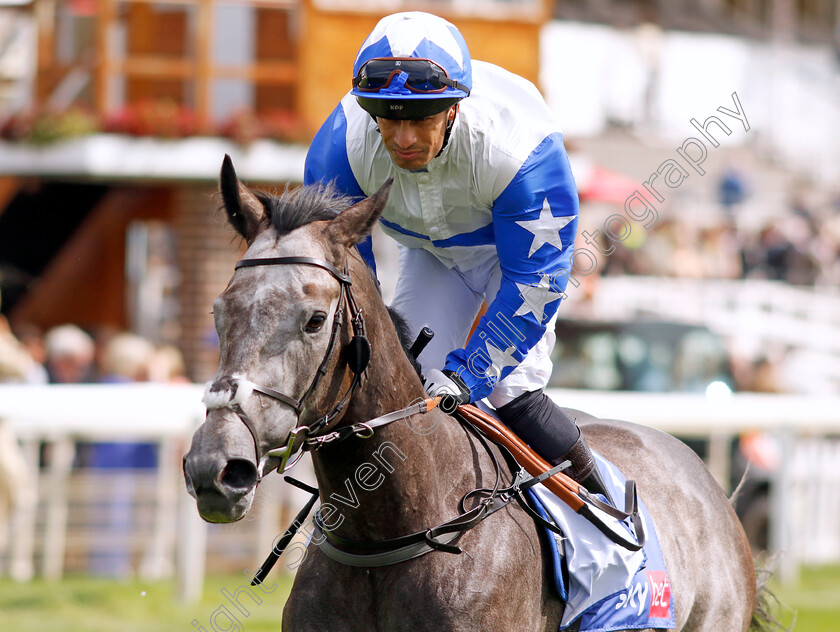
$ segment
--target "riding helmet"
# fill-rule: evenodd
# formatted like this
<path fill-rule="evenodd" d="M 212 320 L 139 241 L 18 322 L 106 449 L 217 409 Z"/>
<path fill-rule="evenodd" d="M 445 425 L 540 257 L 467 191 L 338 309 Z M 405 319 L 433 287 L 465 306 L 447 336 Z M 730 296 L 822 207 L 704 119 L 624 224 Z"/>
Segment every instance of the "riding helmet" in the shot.
<path fill-rule="evenodd" d="M 469 95 L 472 86 L 471 59 L 466 42 L 456 27 L 440 17 L 421 12 L 404 12 L 387 16 L 380 21 L 361 46 L 354 63 L 352 94 L 356 96 L 360 106 L 374 117 L 397 119 L 415 119 L 424 118 L 446 110 Z"/>

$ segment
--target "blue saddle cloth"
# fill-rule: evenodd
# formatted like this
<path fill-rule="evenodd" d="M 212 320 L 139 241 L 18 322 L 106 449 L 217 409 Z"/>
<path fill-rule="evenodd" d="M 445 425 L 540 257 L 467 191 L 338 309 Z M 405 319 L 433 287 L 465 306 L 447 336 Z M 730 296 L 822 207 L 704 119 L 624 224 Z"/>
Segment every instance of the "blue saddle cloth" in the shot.
<path fill-rule="evenodd" d="M 527 491 L 538 513 L 561 529 L 564 534 L 563 539 L 546 528 L 553 561 L 556 590 L 567 605 L 558 630 L 578 630 L 582 632 L 608 632 L 633 629 L 673 629 L 675 624 L 669 579 L 654 524 L 643 501 L 638 501 L 646 535 L 646 542 L 642 550 L 633 553 L 616 544 L 540 484 Z M 626 479 L 615 466 L 596 454 L 596 459 L 613 498 L 621 506 L 624 496 Z M 616 528 L 632 534 L 631 526 L 612 518 Z"/>

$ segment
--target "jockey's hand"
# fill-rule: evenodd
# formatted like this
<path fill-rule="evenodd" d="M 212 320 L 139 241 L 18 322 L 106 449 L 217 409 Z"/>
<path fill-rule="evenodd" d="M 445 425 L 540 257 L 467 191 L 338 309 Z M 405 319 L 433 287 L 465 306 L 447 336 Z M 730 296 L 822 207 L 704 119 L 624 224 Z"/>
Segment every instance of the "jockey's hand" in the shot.
<path fill-rule="evenodd" d="M 442 371 L 435 369 L 431 369 L 426 374 L 424 384 L 429 395 L 434 397 L 441 396 L 450 395 L 454 397 L 458 404 L 466 404 L 470 402 L 470 391 L 466 385 L 457 374 L 447 370 Z"/>

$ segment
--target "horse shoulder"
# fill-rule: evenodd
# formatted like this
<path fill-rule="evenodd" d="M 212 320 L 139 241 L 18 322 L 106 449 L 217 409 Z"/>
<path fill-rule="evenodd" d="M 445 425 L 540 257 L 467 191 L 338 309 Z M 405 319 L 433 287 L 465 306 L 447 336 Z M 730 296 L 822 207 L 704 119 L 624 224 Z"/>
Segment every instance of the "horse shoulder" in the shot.
<path fill-rule="evenodd" d="M 308 630 L 316 621 L 316 629 L 343 632 L 374 629 L 392 630 L 404 629 L 407 621 L 414 632 L 464 631 L 503 632 L 516 629 L 535 631 L 555 631 L 562 612 L 562 605 L 553 588 L 545 542 L 533 521 L 516 503 L 511 503 L 464 534 L 457 543 L 464 553 L 458 555 L 439 551 L 391 566 L 367 569 L 342 566 L 325 557 L 315 544 L 310 544 L 308 555 L 298 571 L 291 597 L 284 612 L 283 630 Z M 447 511 L 437 518 L 447 520 L 455 516 L 459 499 L 467 490 L 493 483 L 495 471 L 487 454 L 474 438 L 456 424 L 438 428 L 445 445 L 458 446 L 464 457 L 447 460 L 444 479 L 439 483 L 452 490 L 445 495 Z M 333 606 L 325 612 L 318 607 L 327 593 Z"/>

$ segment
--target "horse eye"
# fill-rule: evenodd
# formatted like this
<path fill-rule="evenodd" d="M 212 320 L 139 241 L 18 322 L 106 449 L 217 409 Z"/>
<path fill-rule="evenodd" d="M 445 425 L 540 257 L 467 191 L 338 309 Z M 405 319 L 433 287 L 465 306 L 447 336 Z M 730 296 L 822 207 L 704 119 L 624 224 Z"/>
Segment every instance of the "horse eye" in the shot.
<path fill-rule="evenodd" d="M 308 333 L 314 333 L 320 330 L 326 320 L 327 315 L 323 312 L 319 311 L 315 312 L 308 322 L 305 327 L 305 331 Z"/>

